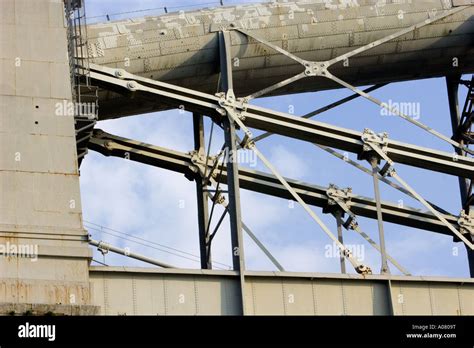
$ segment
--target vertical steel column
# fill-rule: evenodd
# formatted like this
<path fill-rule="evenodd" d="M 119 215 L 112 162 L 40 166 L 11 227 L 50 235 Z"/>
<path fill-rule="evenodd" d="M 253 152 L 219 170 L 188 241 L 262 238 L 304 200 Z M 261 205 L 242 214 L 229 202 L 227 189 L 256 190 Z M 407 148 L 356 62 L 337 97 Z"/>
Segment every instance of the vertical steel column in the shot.
<path fill-rule="evenodd" d="M 228 208 L 229 210 L 230 223 L 232 247 L 233 265 L 234 270 L 242 271 L 245 269 L 244 265 L 242 229 L 240 203 L 240 197 L 238 175 L 238 166 L 236 162 L 236 147 L 235 126 L 233 120 L 227 117 L 224 117 L 223 122 L 225 135 L 226 153 L 227 179 L 229 202 Z"/>
<path fill-rule="evenodd" d="M 372 167 L 373 182 L 375 198 L 376 202 L 377 216 L 379 235 L 380 250 L 381 256 L 381 273 L 384 274 L 390 273 L 388 265 L 386 252 L 384 232 L 382 211 L 379 185 L 378 172 L 378 159 L 375 155 L 370 159 L 370 163 Z"/>
<path fill-rule="evenodd" d="M 245 269 L 242 230 L 240 203 L 239 181 L 238 170 L 238 165 L 235 161 L 237 152 L 236 145 L 236 138 L 234 121 L 229 117 L 224 117 L 222 121 L 225 135 L 227 176 L 228 196 L 229 201 L 228 208 L 230 223 L 231 237 L 232 251 L 233 269 L 239 272 L 242 310 L 242 314 L 245 314 L 245 279 L 244 275 Z"/>
<path fill-rule="evenodd" d="M 244 274 L 245 270 L 242 228 L 241 216 L 239 178 L 237 158 L 237 142 L 235 124 L 231 116 L 227 114 L 222 117 L 222 123 L 224 131 L 225 143 L 226 150 L 225 159 L 227 170 L 228 200 L 229 198 L 228 210 L 230 222 L 232 251 L 233 269 L 239 272 L 239 276 L 242 314 L 246 315 L 245 300 L 245 278 Z M 230 43 L 230 33 L 227 31 L 220 31 L 219 36 L 220 64 L 220 73 L 221 91 L 225 93 L 225 100 L 230 101 L 235 100 L 233 89 L 233 82 Z"/>
<path fill-rule="evenodd" d="M 341 244 L 344 244 L 343 239 L 343 234 L 342 227 L 343 223 L 342 218 L 342 211 L 338 209 L 335 213 L 335 214 L 337 225 L 338 239 Z M 345 257 L 341 253 L 340 257 L 340 261 L 341 273 L 345 274 L 346 272 Z"/>
<path fill-rule="evenodd" d="M 446 76 L 446 81 L 449 105 L 453 134 L 456 134 L 460 126 L 461 118 L 459 106 L 459 98 L 458 94 L 461 75 Z M 459 182 L 460 192 L 462 203 L 463 207 L 468 200 L 469 184 L 468 180 L 461 177 L 459 177 Z M 470 273 L 471 278 L 474 278 L 474 251 L 466 247 L 468 257 L 468 261 Z M 465 156 L 465 152 L 460 149 L 455 148 L 456 153 L 461 156 Z M 464 141 L 461 139 L 459 139 L 459 143 L 464 146 Z"/>
<path fill-rule="evenodd" d="M 196 184 L 197 200 L 198 225 L 199 231 L 200 255 L 201 269 L 212 269 L 211 248 L 210 250 L 208 227 L 209 222 L 208 203 L 208 194 L 206 191 L 207 183 L 205 183 L 204 178 L 197 176 L 195 180 Z M 194 145 L 194 149 L 197 151 L 200 158 L 205 158 L 206 156 L 205 150 L 204 131 L 203 116 L 197 113 L 193 113 L 193 123 Z"/>

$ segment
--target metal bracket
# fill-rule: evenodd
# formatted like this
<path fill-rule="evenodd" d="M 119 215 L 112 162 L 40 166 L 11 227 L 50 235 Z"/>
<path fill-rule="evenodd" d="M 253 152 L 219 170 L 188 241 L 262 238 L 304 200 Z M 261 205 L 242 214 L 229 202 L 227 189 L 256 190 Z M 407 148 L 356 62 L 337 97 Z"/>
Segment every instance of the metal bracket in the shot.
<path fill-rule="evenodd" d="M 97 246 L 97 250 L 104 256 L 110 251 L 108 244 L 105 243 L 101 241 L 100 240 Z"/>
<path fill-rule="evenodd" d="M 245 120 L 245 117 L 242 113 L 246 111 L 247 107 L 246 108 L 247 104 L 242 98 L 236 99 L 234 93 L 230 92 L 226 94 L 222 92 L 216 93 L 216 95 L 219 99 L 219 105 L 223 108 L 217 111 L 224 117 L 228 108 L 232 109 L 238 116 L 242 121 Z"/>
<path fill-rule="evenodd" d="M 396 180 L 407 190 L 421 203 L 433 214 L 443 223 L 450 229 L 453 235 L 457 237 L 464 242 L 469 249 L 474 250 L 474 246 L 473 242 L 464 237 L 464 235 L 453 227 L 439 212 L 420 195 L 399 176 L 393 167 L 394 163 L 382 149 L 376 144 L 369 141 L 367 143 L 379 156 L 387 162 L 380 172 L 381 175 L 393 177 Z"/>
<path fill-rule="evenodd" d="M 346 229 L 350 229 L 355 230 L 358 225 L 357 221 L 357 217 L 351 212 L 349 207 L 351 199 L 352 188 L 340 189 L 334 184 L 330 184 L 328 189 L 326 190 L 326 194 L 328 197 L 328 207 L 322 211 L 326 213 L 337 209 L 342 212 L 341 216 L 342 218 L 346 212 L 348 215 L 348 219 L 342 224 Z M 339 208 L 335 208 L 336 205 Z"/>
<path fill-rule="evenodd" d="M 305 69 L 304 74 L 309 77 L 325 77 L 329 75 L 329 71 L 328 70 L 329 66 L 329 62 L 321 62 L 305 61 L 304 65 Z"/>
<path fill-rule="evenodd" d="M 362 153 L 359 155 L 359 159 L 366 159 L 370 162 L 374 156 L 377 157 L 377 161 L 380 162 L 382 159 L 386 161 L 385 165 L 380 169 L 379 174 L 383 177 L 389 176 L 390 177 L 395 175 L 394 162 L 387 157 L 388 149 L 388 133 L 384 132 L 384 133 L 377 134 L 373 131 L 366 128 L 363 133 L 361 140 L 363 141 L 364 145 L 362 149 Z"/>
<path fill-rule="evenodd" d="M 187 153 L 192 157 L 190 159 L 191 163 L 188 167 L 194 174 L 199 175 L 201 179 L 206 179 L 205 181 L 206 185 L 208 181 L 208 177 L 206 177 L 206 168 L 211 168 L 208 174 L 209 176 L 214 175 L 218 175 L 215 173 L 216 163 L 216 157 L 209 157 L 206 164 L 206 158 L 196 150 L 193 150 Z M 189 180 L 194 181 L 196 177 L 187 177 Z"/>
<path fill-rule="evenodd" d="M 463 210 L 460 215 L 459 220 L 458 218 L 458 223 L 460 227 L 461 233 L 465 234 L 469 234 L 470 236 L 474 238 L 474 217 L 468 214 Z"/>
<path fill-rule="evenodd" d="M 340 189 L 339 189 L 337 185 L 333 184 L 330 184 L 328 189 L 326 192 L 328 196 L 330 199 L 330 204 L 336 201 L 336 199 L 342 199 L 347 204 L 351 199 L 352 188 Z"/>
<path fill-rule="evenodd" d="M 211 197 L 211 199 L 212 201 L 218 203 L 216 204 L 224 205 L 226 201 L 226 199 L 224 195 L 222 195 L 221 191 L 217 191 L 216 194 Z"/>
<path fill-rule="evenodd" d="M 344 228 L 347 230 L 353 230 L 359 234 L 374 248 L 381 253 L 384 252 L 375 241 L 374 241 L 364 232 L 360 228 L 357 221 L 357 216 L 351 211 L 349 206 L 351 198 L 352 189 L 348 188 L 341 190 L 335 185 L 331 184 L 326 192 L 329 199 L 328 201 L 330 205 L 331 204 L 338 205 L 343 213 L 347 213 L 349 217 L 343 224 Z M 411 274 L 392 257 L 390 255 L 386 254 L 387 259 L 405 275 L 409 275 Z M 336 216 L 337 220 L 341 217 Z"/>
<path fill-rule="evenodd" d="M 377 134 L 372 130 L 371 130 L 367 128 L 363 130 L 363 134 L 361 138 L 365 145 L 364 146 L 363 151 L 369 151 L 373 150 L 373 145 L 375 144 L 379 146 L 384 153 L 387 153 L 388 147 L 388 133 L 386 132 L 381 133 Z"/>

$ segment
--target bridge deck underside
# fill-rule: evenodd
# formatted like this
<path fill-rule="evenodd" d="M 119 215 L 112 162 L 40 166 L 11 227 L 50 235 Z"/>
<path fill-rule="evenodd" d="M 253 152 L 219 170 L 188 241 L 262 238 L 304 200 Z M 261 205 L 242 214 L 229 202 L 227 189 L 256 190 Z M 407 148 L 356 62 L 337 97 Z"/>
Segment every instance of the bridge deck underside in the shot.
<path fill-rule="evenodd" d="M 374 5 L 376 1 L 359 1 L 350 6 L 341 5 L 337 10 L 320 1 L 267 3 L 172 13 L 157 17 L 151 16 L 129 20 L 88 25 L 89 45 L 89 56 L 94 64 L 125 69 L 130 73 L 208 93 L 216 93 L 219 79 L 219 49 L 217 31 L 233 23 L 238 27 L 250 30 L 252 34 L 265 39 L 303 59 L 314 61 L 325 61 L 385 37 L 412 25 L 418 24 L 451 7 L 450 1 L 427 0 L 423 1 L 399 1 L 389 4 Z M 355 85 L 365 85 L 443 76 L 453 72 L 453 58 L 458 72 L 471 73 L 474 68 L 473 50 L 474 10 L 472 6 L 456 14 L 437 22 L 409 33 L 354 57 L 344 64 L 340 62 L 334 66 L 333 73 L 340 78 Z M 233 61 L 234 89 L 237 96 L 245 96 L 302 72 L 303 68 L 295 61 L 236 32 L 230 32 L 231 54 Z M 104 89 L 100 94 L 100 120 L 162 110 L 168 107 L 159 100 L 148 102 L 133 100 Z M 274 95 L 325 90 L 339 87 L 333 81 L 323 78 L 309 78 L 273 91 Z"/>

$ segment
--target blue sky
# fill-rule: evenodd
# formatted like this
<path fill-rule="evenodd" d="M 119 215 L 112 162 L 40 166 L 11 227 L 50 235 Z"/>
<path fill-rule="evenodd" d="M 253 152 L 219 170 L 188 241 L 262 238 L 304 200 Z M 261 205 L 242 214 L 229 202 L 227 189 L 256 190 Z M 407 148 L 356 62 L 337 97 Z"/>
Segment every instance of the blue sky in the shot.
<path fill-rule="evenodd" d="M 195 185 L 179 174 L 116 158 L 107 158 L 91 151 L 81 166 L 82 202 L 85 220 L 137 236 L 147 240 L 198 255 L 198 239 L 195 194 Z M 330 243 L 329 239 L 300 206 L 296 205 L 292 208 L 288 201 L 242 191 L 242 218 L 288 271 L 339 272 L 339 259 L 325 257 L 325 247 Z M 311 144 L 274 135 L 256 145 L 271 160 L 283 175 L 310 183 L 325 186 L 334 183 L 341 187 L 352 187 L 355 194 L 373 197 L 373 184 L 370 177 Z M 414 275 L 439 275 L 455 277 L 468 277 L 466 250 L 461 243 L 454 244 L 451 237 L 392 224 L 385 223 L 387 251 Z M 453 147 L 395 116 L 381 116 L 379 107 L 360 98 L 354 101 L 318 116 L 317 120 L 360 131 L 368 127 L 377 132 L 387 131 L 391 139 L 451 152 Z M 164 112 L 137 116 L 116 120 L 99 122 L 98 127 L 111 133 L 186 152 L 192 150 L 192 116 L 172 110 Z M 389 85 L 371 93 L 384 101 L 412 102 L 420 103 L 421 111 L 420 121 L 449 136 L 451 129 L 444 79 L 431 79 Z M 403 165 L 397 165 L 397 172 L 425 198 L 458 215 L 461 206 L 457 178 Z M 292 107 L 296 116 L 304 114 L 350 94 L 348 89 L 259 99 L 255 104 L 286 112 Z M 213 1 L 152 1 L 86 0 L 86 10 L 89 17 L 161 7 L 186 6 Z M 151 256 L 179 267 L 199 268 L 199 263 L 89 229 L 93 237 Z M 214 240 L 213 255 L 215 260 L 227 265 L 231 264 L 229 229 L 227 218 Z M 249 238 L 245 238 L 246 268 L 254 270 L 271 270 L 275 269 Z M 363 262 L 379 273 L 381 256 L 353 231 L 343 231 L 346 244 L 364 244 L 365 257 Z M 382 200 L 397 202 L 402 199 L 405 205 L 422 208 L 420 203 L 381 183 Z M 378 242 L 377 221 L 359 218 L 360 227 Z M 107 254 L 105 263 L 113 265 L 145 265 L 127 258 Z M 321 208 L 312 208 L 336 234 L 335 220 L 330 216 L 323 215 Z M 222 134 L 215 129 L 213 153 L 223 144 Z M 137 12 L 126 15 L 112 16 L 112 20 L 126 17 L 141 16 L 148 13 Z M 393 274 L 400 274 L 394 266 L 389 265 Z M 102 256 L 95 251 L 95 259 L 102 261 Z M 259 161 L 257 169 L 267 171 Z M 214 222 L 223 210 L 219 206 Z M 206 121 L 207 136 L 210 127 Z M 356 155 L 350 154 L 351 159 L 356 160 Z M 225 5 L 237 2 L 224 1 Z"/>

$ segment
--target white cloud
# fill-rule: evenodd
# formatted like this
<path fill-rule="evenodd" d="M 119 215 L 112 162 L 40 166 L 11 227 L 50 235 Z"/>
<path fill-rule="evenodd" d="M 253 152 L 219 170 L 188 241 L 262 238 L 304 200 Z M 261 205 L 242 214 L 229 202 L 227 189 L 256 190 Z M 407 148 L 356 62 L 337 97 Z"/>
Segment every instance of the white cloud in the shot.
<path fill-rule="evenodd" d="M 270 156 L 270 160 L 279 172 L 283 175 L 290 178 L 299 179 L 303 178 L 308 172 L 308 167 L 305 161 L 303 156 L 292 153 L 289 149 L 282 145 L 278 145 L 272 148 Z"/>

